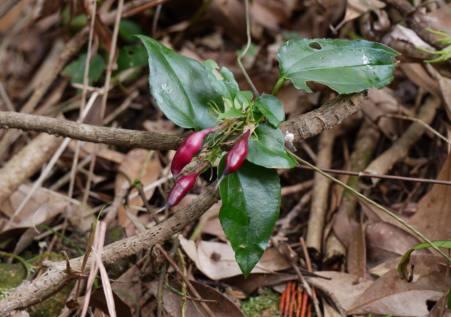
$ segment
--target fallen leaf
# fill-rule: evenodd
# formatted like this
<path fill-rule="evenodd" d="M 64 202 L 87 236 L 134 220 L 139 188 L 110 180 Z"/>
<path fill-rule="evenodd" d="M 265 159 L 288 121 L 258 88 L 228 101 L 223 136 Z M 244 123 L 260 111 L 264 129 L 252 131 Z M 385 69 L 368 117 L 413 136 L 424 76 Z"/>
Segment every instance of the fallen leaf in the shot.
<path fill-rule="evenodd" d="M 451 235 L 451 186 L 434 184 L 431 190 L 418 202 L 417 212 L 407 221 L 416 228 L 431 240 L 445 240 L 450 239 Z M 436 179 L 451 181 L 451 155 L 449 155 Z"/>
<path fill-rule="evenodd" d="M 243 274 L 242 273 L 235 259 L 234 253 L 230 245 L 225 243 L 206 241 L 201 241 L 196 245 L 194 241 L 188 240 L 179 234 L 179 240 L 182 248 L 185 252 L 195 264 L 198 269 L 212 280 L 218 280 Z M 292 267 L 277 250 L 273 248 L 267 248 L 260 260 L 252 271 L 252 273 L 270 273 L 286 269 Z"/>
<path fill-rule="evenodd" d="M 379 264 L 388 260 L 388 259 L 402 255 L 413 246 L 418 243 L 417 239 L 405 231 L 394 225 L 384 222 L 378 222 L 367 225 L 366 230 L 366 236 L 368 251 L 368 257 L 374 263 Z"/>
<path fill-rule="evenodd" d="M 413 47 L 417 48 L 426 49 L 424 50 L 434 51 L 435 49 L 418 36 L 414 31 L 406 27 L 399 24 L 396 24 L 391 31 L 387 36 L 390 36 L 392 39 L 397 40 L 404 42 L 410 43 Z"/>
<path fill-rule="evenodd" d="M 346 10 L 345 16 L 336 28 L 337 29 L 341 28 L 344 24 L 359 17 L 364 14 L 371 11 L 384 8 L 385 4 L 378 0 L 348 0 Z"/>
<path fill-rule="evenodd" d="M 67 197 L 59 193 L 40 187 L 29 200 L 28 202 L 16 216 L 13 227 L 34 227 L 47 221 L 64 212 L 71 213 L 76 208 L 78 208 L 78 202 Z M 3 208 L 7 209 L 5 212 L 12 215 L 14 212 L 25 198 L 32 187 L 31 185 L 21 185 L 9 198 L 8 204 L 4 204 Z"/>
<path fill-rule="evenodd" d="M 318 271 L 317 274 L 321 276 L 329 278 L 328 279 L 313 277 L 306 277 L 311 285 L 319 289 L 329 296 L 336 306 L 342 313 L 351 308 L 352 305 L 364 292 L 368 288 L 372 285 L 373 281 L 359 281 L 358 277 L 351 274 L 333 271 Z"/>
<path fill-rule="evenodd" d="M 399 273 L 395 270 L 391 270 L 378 279 L 369 287 L 365 291 L 352 305 L 347 312 L 349 314 L 379 314 L 401 316 L 426 316 L 429 312 L 427 302 L 438 300 L 449 288 L 451 284 L 451 277 L 446 273 L 447 267 L 444 263 L 441 257 L 430 255 L 417 256 L 410 261 L 414 266 L 413 282 L 408 282 L 400 278 Z"/>

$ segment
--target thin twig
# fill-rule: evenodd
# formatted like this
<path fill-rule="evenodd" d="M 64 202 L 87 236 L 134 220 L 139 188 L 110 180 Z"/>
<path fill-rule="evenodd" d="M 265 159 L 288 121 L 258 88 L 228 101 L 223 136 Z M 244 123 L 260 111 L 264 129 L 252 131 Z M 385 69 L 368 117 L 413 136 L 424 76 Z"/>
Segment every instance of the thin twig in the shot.
<path fill-rule="evenodd" d="M 386 179 L 413 182 L 444 185 L 451 186 L 451 181 L 441 180 L 427 179 L 423 178 L 409 177 L 393 175 L 384 175 L 372 174 L 364 172 L 357 172 L 345 170 L 333 169 L 322 168 L 323 171 L 328 173 L 342 175 L 354 176 L 364 178 L 373 178 Z M 299 168 L 309 170 L 314 170 L 307 166 L 300 165 Z"/>
<path fill-rule="evenodd" d="M 388 215 L 398 222 L 410 232 L 414 234 L 417 238 L 424 242 L 428 243 L 449 262 L 451 262 L 451 258 L 439 248 L 434 245 L 430 239 L 425 236 L 425 235 L 409 224 L 403 219 L 394 213 L 378 203 L 370 199 L 353 188 L 315 166 L 293 153 L 291 153 L 300 163 L 306 165 L 311 168 L 315 171 L 328 178 L 332 181 L 338 184 L 367 203 L 373 206 L 378 208 L 383 211 Z"/>
<path fill-rule="evenodd" d="M 451 143 L 447 138 L 432 127 L 428 124 L 422 120 L 418 118 L 401 115 L 389 114 L 384 114 L 379 117 L 388 117 L 395 118 L 412 121 L 417 123 L 423 126 L 424 127 L 436 136 L 442 140 L 450 145 L 451 145 Z"/>
<path fill-rule="evenodd" d="M 177 265 L 174 261 L 160 245 L 158 245 L 154 246 L 159 250 L 169 263 L 184 281 L 187 285 L 190 290 L 196 298 L 201 298 L 201 297 L 198 292 L 194 287 L 186 276 L 182 273 Z M 214 317 L 215 316 L 213 312 L 211 310 L 206 303 L 201 301 L 200 304 L 204 309 L 210 317 Z"/>
<path fill-rule="evenodd" d="M 245 47 L 244 50 L 242 50 L 237 59 L 237 62 L 246 80 L 250 86 L 254 94 L 254 95 L 258 96 L 259 94 L 256 88 L 248 74 L 243 64 L 242 63 L 242 59 L 247 53 L 251 45 L 250 15 L 249 4 L 249 0 L 245 0 L 245 8 L 246 26 L 246 30 L 247 42 Z"/>

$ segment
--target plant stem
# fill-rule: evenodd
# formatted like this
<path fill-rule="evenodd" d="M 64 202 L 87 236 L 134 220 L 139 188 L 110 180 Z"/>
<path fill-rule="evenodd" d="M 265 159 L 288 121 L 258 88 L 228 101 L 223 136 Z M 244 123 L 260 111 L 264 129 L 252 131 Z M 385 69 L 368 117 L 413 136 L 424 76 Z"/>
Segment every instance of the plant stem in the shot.
<path fill-rule="evenodd" d="M 250 86 L 255 96 L 258 96 L 259 94 L 256 88 L 248 74 L 242 63 L 242 59 L 247 53 L 250 47 L 251 43 L 250 19 L 249 4 L 249 0 L 245 0 L 245 8 L 246 26 L 246 30 L 247 42 L 245 48 L 239 55 L 237 59 L 237 62 L 246 80 Z"/>
<path fill-rule="evenodd" d="M 272 90 L 272 95 L 276 96 L 281 88 L 282 88 L 285 82 L 285 78 L 283 77 L 279 77 L 275 85 Z"/>
<path fill-rule="evenodd" d="M 357 191 L 353 188 L 337 179 L 316 166 L 301 158 L 295 154 L 290 151 L 290 154 L 298 160 L 302 164 L 306 165 L 310 168 L 327 178 L 343 187 L 350 192 L 355 195 L 362 200 L 371 205 L 381 210 L 387 214 L 398 222 L 416 236 L 420 240 L 428 243 L 441 255 L 449 262 L 451 263 L 451 258 L 439 248 L 435 245 L 434 245 L 432 241 L 419 231 L 400 217 L 394 213 L 378 203 L 374 201 Z"/>

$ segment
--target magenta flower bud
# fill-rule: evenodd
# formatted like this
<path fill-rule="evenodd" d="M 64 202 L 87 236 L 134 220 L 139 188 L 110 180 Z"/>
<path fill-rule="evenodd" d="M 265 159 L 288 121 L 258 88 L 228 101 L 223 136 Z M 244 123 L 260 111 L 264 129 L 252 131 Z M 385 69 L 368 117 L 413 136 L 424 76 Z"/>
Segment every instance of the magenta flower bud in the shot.
<path fill-rule="evenodd" d="M 198 175 L 197 173 L 191 173 L 193 174 L 186 175 L 179 178 L 176 182 L 174 186 L 169 194 L 166 206 L 169 208 L 171 208 L 178 204 L 194 186 L 196 182 Z"/>
<path fill-rule="evenodd" d="M 181 172 L 184 167 L 192 161 L 193 157 L 199 153 L 202 147 L 205 137 L 210 133 L 215 130 L 212 128 L 209 128 L 193 133 L 188 136 L 177 150 L 171 164 L 171 171 L 175 178 Z"/>
<path fill-rule="evenodd" d="M 242 166 L 248 154 L 248 143 L 250 135 L 250 130 L 247 130 L 238 140 L 227 154 L 226 159 L 226 163 L 223 175 L 227 175 L 235 172 Z"/>

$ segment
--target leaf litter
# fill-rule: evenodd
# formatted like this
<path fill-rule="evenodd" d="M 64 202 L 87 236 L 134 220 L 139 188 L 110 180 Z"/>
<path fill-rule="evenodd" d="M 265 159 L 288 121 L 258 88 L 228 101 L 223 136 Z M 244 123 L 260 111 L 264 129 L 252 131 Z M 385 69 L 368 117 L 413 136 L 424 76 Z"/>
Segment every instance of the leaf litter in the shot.
<path fill-rule="evenodd" d="M 441 316 L 449 312 L 447 300 L 451 284 L 448 264 L 432 250 L 417 251 L 411 256 L 409 265 L 412 281 L 403 280 L 396 269 L 402 255 L 420 241 L 364 204 L 356 204 L 344 235 L 337 240 L 332 224 L 344 195 L 339 195 L 335 184 L 327 194 L 324 232 L 318 232 L 323 248 L 309 260 L 305 257 L 299 240 L 307 234 L 310 205 L 311 186 L 282 197 L 280 220 L 285 224 L 273 232 L 270 246 L 247 280 L 242 277 L 231 246 L 227 243 L 218 216 L 220 205 L 216 205 L 198 221 L 185 228 L 178 238 L 165 244 L 168 251 L 177 244 L 179 251 L 170 253 L 201 297 L 185 292 L 184 280 L 171 268 L 163 269 L 167 264 L 165 259 L 155 257 L 152 250 L 102 270 L 102 279 L 89 304 L 97 314 L 115 310 L 118 316 L 156 315 L 160 282 L 163 278 L 163 308 L 169 316 L 199 316 L 199 301 L 205 301 L 217 316 L 275 316 L 275 310 L 266 310 L 266 299 L 271 298 L 269 306 L 273 307 L 290 283 L 298 282 L 305 273 L 308 284 L 315 289 L 325 316 L 375 314 L 399 316 Z M 73 143 L 65 150 L 48 178 L 18 214 L 12 226 L 6 226 L 10 216 L 26 196 L 47 161 L 15 156 L 36 136 L 32 131 L 18 135 L 6 149 L 4 140 L 0 144 L 1 167 L 17 158 L 22 170 L 2 170 L 0 180 L 18 180 L 1 205 L 1 277 L 19 271 L 17 283 L 24 279 L 33 279 L 44 266 L 36 257 L 45 257 L 51 252 L 72 257 L 79 256 L 89 243 L 84 232 L 99 215 L 108 219 L 107 237 L 116 225 L 129 236 L 156 224 L 149 213 L 163 206 L 172 181 L 167 175 L 172 153 L 106 146 L 83 145 L 76 174 L 70 173 L 76 149 Z M 376 159 L 399 139 L 412 123 L 385 115 L 415 116 L 431 94 L 441 98 L 429 125 L 448 139 L 451 81 L 447 62 L 427 66 L 420 55 L 435 46 L 428 40 L 429 28 L 449 33 L 449 4 L 425 3 L 416 8 L 414 17 L 420 19 L 423 32 L 410 23 L 411 14 L 385 1 L 251 1 L 251 33 L 256 55 L 245 64 L 260 92 L 270 92 L 277 70 L 275 49 L 288 37 L 359 38 L 381 42 L 401 51 L 394 82 L 388 88 L 368 90 L 369 104 L 362 105 L 363 111 L 339 128 L 333 147 L 331 168 L 349 170 L 358 130 L 364 123 L 380 132 L 367 161 Z M 6 1 L 0 5 L 0 53 L 1 111 L 17 111 L 30 102 L 38 106 L 35 113 L 48 116 L 62 116 L 75 121 L 84 94 L 91 95 L 96 87 L 78 88 L 69 82 L 82 82 L 80 72 L 70 74 L 71 65 L 84 64 L 88 47 L 82 42 L 73 53 L 65 51 L 63 43 L 87 25 L 86 9 L 81 6 L 58 8 L 49 1 L 40 1 L 42 7 L 29 1 Z M 176 49 L 200 60 L 211 58 L 232 70 L 241 87 L 247 87 L 247 83 L 235 63 L 236 51 L 242 48 L 246 38 L 244 4 L 240 1 L 227 1 L 162 2 L 158 19 L 155 7 L 145 8 L 153 1 L 144 1 L 144 6 L 127 12 L 128 19 L 150 36 L 151 17 L 156 19 L 155 36 Z M 351 182 L 354 188 L 394 211 L 432 240 L 451 240 L 451 215 L 450 186 L 407 181 L 400 179 L 369 182 L 342 176 L 342 180 Z M 149 96 L 144 68 L 140 66 L 114 73 L 106 112 L 112 119 L 111 126 L 140 130 L 145 129 L 183 133 L 161 114 Z M 390 169 L 390 175 L 451 181 L 451 161 L 447 144 L 425 130 Z M 279 95 L 289 119 L 316 108 L 336 94 L 325 86 L 302 82 L 315 94 L 307 95 L 288 86 L 282 88 Z M 95 29 L 90 85 L 101 85 L 106 69 L 95 60 L 107 60 L 113 26 L 107 17 L 116 4 L 99 4 L 102 30 Z M 297 168 L 292 170 L 279 170 L 283 190 L 313 180 L 313 173 Z M 181 202 L 180 208 L 186 208 L 193 203 L 212 176 L 203 174 L 191 195 Z M 304 146 L 297 152 L 304 157 L 319 155 L 319 138 L 304 140 Z M 85 294 L 84 290 L 69 301 L 66 290 L 57 297 L 59 304 L 80 302 Z M 138 96 L 117 114 L 116 110 L 132 92 Z M 147 189 L 144 194 L 151 211 L 147 209 L 136 188 L 137 183 Z M 353 275 L 345 270 L 351 261 L 363 274 Z M 324 258 L 331 250 L 343 253 L 330 263 Z M 311 260 L 315 273 L 321 277 L 310 277 L 304 271 Z M 23 263 L 32 265 L 31 276 L 22 275 Z M 68 176 L 74 180 L 74 192 L 69 198 L 68 189 Z M 80 164 L 84 160 L 92 162 L 94 150 L 97 154 L 94 167 Z M 53 148 L 55 141 L 48 139 L 40 147 Z M 118 44 L 119 49 L 132 44 L 120 38 Z M 390 27 L 386 29 L 379 27 L 384 16 Z M 26 314 L 37 316 L 38 309 L 31 307 Z M 172 212 L 164 210 L 157 217 L 164 219 Z M 1 286 L 0 292 L 13 288 L 15 284 Z M 42 83 L 52 78 L 43 92 Z M 7 130 L 0 130 L 0 137 L 4 137 Z M 60 55 L 63 64 L 56 68 Z"/>

